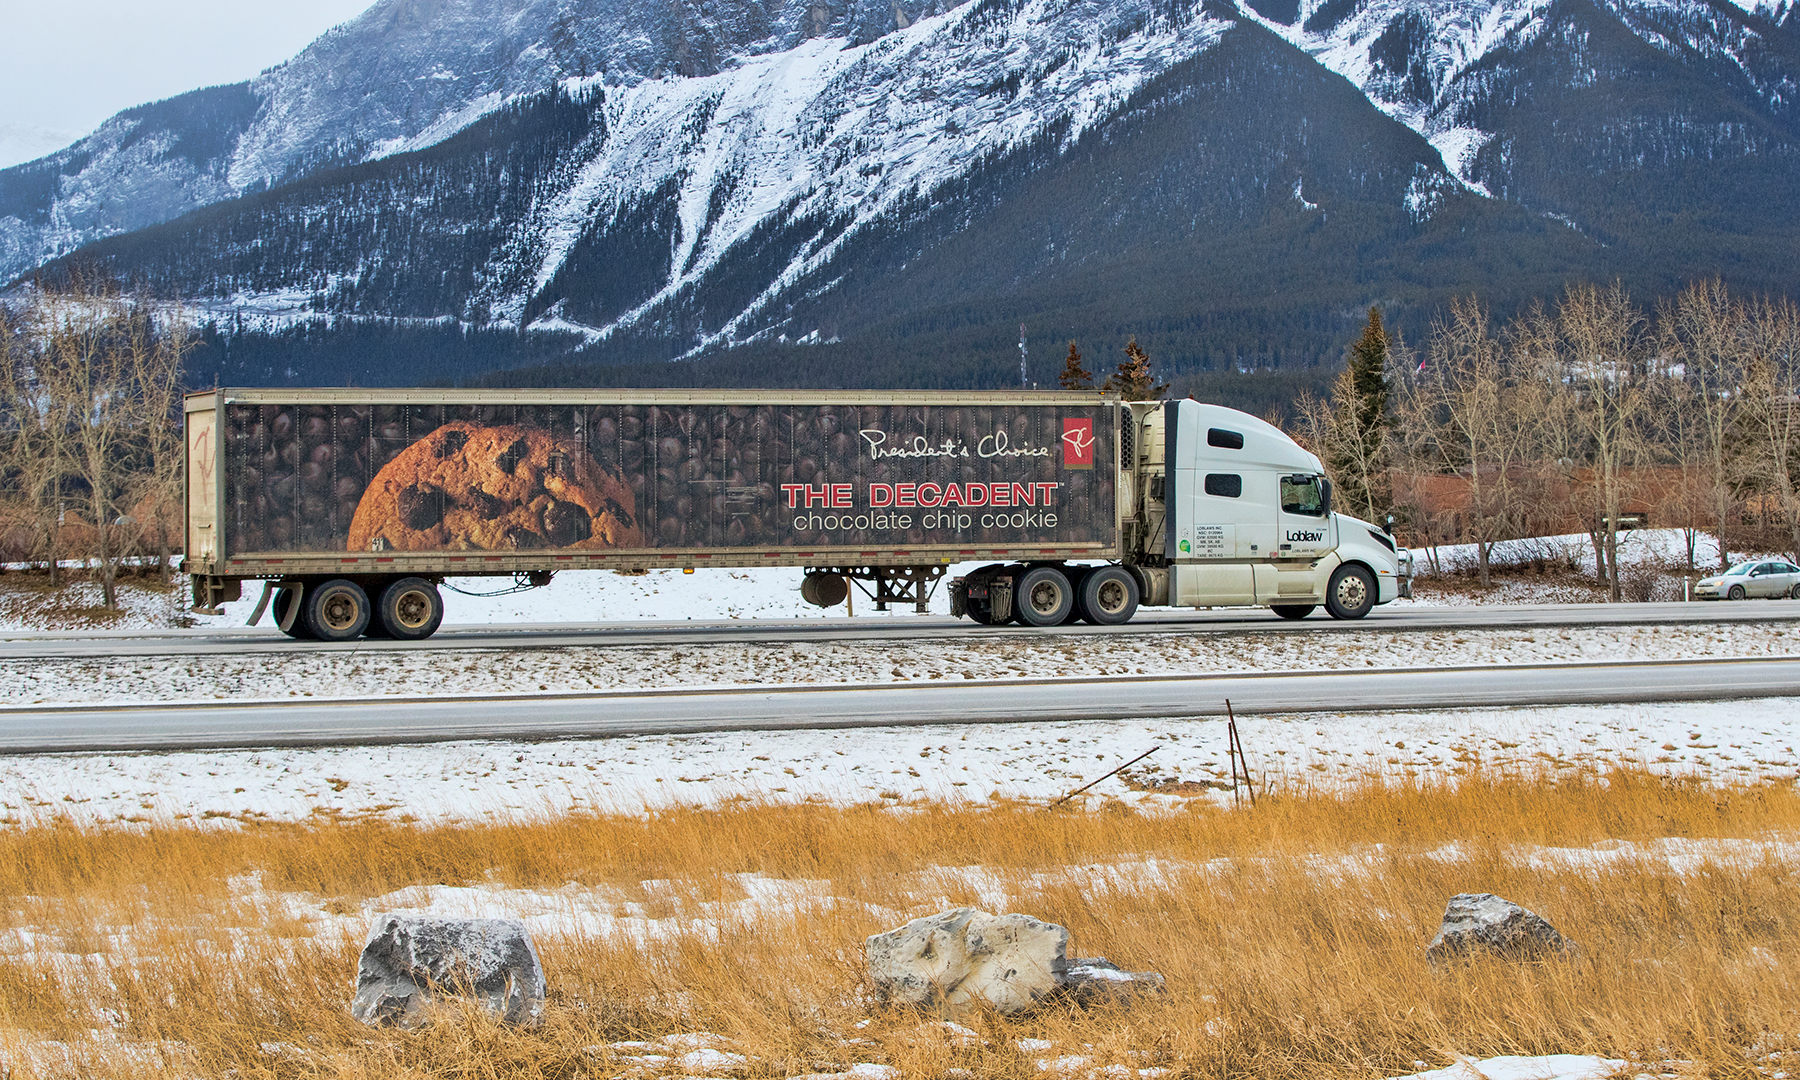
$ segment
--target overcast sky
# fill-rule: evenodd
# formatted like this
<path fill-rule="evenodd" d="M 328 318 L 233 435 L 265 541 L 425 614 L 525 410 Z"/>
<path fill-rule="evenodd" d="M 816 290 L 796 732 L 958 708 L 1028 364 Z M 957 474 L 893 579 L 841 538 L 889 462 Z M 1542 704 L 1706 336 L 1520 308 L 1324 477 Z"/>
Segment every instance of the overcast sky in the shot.
<path fill-rule="evenodd" d="M 330 27 L 354 17 L 371 5 L 372 0 L 0 0 L 0 167 L 30 159 L 65 145 L 122 109 L 205 86 L 242 81 L 294 55 Z"/>

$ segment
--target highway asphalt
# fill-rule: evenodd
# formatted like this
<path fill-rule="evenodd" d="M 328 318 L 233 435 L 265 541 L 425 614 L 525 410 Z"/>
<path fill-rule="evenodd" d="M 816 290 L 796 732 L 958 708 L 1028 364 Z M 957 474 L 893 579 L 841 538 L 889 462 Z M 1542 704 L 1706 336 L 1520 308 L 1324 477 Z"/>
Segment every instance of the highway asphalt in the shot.
<path fill-rule="evenodd" d="M 290 640 L 268 626 L 185 630 L 89 631 L 11 631 L 0 633 L 0 660 L 97 656 L 243 654 L 302 651 L 446 650 L 688 645 L 750 641 L 770 643 L 853 639 L 863 641 L 986 639 L 999 635 L 1148 635 L 1197 632 L 1348 633 L 1375 631 L 1512 629 L 1538 627 L 1800 621 L 1800 600 L 1601 605 L 1386 606 L 1359 621 L 1332 621 L 1321 612 L 1301 621 L 1283 620 L 1265 609 L 1144 610 L 1128 625 L 1113 627 L 1074 625 L 1052 628 L 986 627 L 941 616 L 869 615 L 852 619 L 788 619 L 526 625 L 447 626 L 424 642 L 362 641 L 331 644 Z"/>
<path fill-rule="evenodd" d="M 1141 718 L 1182 718 L 1221 715 L 1229 698 L 1239 714 L 1386 710 L 1800 696 L 1800 659 L 1737 659 L 1729 660 L 1584 663 L 1466 668 L 1183 676 L 1140 676 L 760 690 L 650 691 L 599 694 L 289 703 L 0 708 L 0 752 L 115 751 L 422 742 L 483 738 L 546 739 L 726 731 Z"/>

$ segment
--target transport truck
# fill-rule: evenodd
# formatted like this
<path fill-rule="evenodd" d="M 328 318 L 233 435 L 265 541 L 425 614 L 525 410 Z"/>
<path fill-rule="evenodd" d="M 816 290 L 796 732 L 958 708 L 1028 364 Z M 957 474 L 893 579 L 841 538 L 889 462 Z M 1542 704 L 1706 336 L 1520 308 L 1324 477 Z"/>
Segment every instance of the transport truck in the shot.
<path fill-rule="evenodd" d="M 269 613 L 286 635 L 343 641 L 363 636 L 426 639 L 440 626 L 446 580 L 491 577 L 534 588 L 561 571 L 796 566 L 807 601 L 833 607 L 857 586 L 881 608 L 910 603 L 921 613 L 953 564 L 982 564 L 948 584 L 953 614 L 984 624 L 1126 623 L 1141 606 L 1261 606 L 1297 619 L 1323 605 L 1334 618 L 1357 618 L 1409 591 L 1411 558 L 1383 529 L 1335 512 L 1320 461 L 1273 426 L 1240 412 L 1195 401 L 1126 402 L 1099 392 L 865 392 L 513 390 L 215 389 L 186 397 L 187 481 L 185 563 L 197 612 L 216 613 L 250 581 L 264 584 L 251 624 Z"/>

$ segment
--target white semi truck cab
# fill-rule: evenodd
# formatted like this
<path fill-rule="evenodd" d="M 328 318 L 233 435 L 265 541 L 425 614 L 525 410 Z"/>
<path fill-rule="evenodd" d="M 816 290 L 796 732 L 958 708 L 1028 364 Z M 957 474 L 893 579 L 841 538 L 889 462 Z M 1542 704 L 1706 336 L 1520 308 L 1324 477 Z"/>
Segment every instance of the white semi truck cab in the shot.
<path fill-rule="evenodd" d="M 1116 568 L 1059 567 L 1060 575 L 1073 581 L 1076 615 L 1092 622 L 1123 622 L 1138 604 L 1194 608 L 1260 606 L 1289 619 L 1304 618 L 1322 605 L 1333 618 L 1354 619 L 1411 592 L 1412 558 L 1383 528 L 1332 510 L 1332 491 L 1320 460 L 1271 424 L 1239 411 L 1192 400 L 1128 403 L 1122 424 L 1117 485 L 1121 557 Z M 1055 580 L 1040 567 L 1017 564 L 986 566 L 952 585 L 953 610 L 982 622 L 1017 621 L 1043 626 L 1054 611 Z M 1109 605 L 1089 583 L 1093 574 L 1112 570 L 1115 603 Z M 1128 574 L 1136 596 L 1119 595 L 1131 590 L 1116 580 Z"/>

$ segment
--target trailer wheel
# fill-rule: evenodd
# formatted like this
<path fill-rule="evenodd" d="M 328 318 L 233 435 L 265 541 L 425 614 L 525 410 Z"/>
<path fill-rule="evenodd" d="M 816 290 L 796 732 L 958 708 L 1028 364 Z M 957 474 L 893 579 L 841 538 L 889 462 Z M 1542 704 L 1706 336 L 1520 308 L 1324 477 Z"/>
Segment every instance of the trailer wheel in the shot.
<path fill-rule="evenodd" d="M 1121 566 L 1104 566 L 1092 570 L 1085 575 L 1076 588 L 1076 605 L 1081 611 L 1083 620 L 1096 625 L 1118 625 L 1129 621 L 1136 612 L 1141 598 L 1138 583 L 1134 575 Z"/>
<path fill-rule="evenodd" d="M 1068 579 L 1059 568 L 1047 566 L 1039 566 L 1026 571 L 1018 580 L 1014 594 L 1015 618 L 1024 625 L 1041 627 L 1060 625 L 1064 620 L 1074 604 L 1073 591 Z"/>
<path fill-rule="evenodd" d="M 306 591 L 302 614 L 313 636 L 325 641 L 349 641 L 361 636 L 371 617 L 371 606 L 365 591 L 353 582 L 342 579 L 334 579 Z"/>
<path fill-rule="evenodd" d="M 301 640 L 310 640 L 313 636 L 306 623 L 303 612 L 292 610 L 300 599 L 295 589 L 289 588 L 278 588 L 274 592 L 271 602 L 271 608 L 276 627 L 289 637 Z"/>
<path fill-rule="evenodd" d="M 1328 586 L 1326 604 L 1327 611 L 1334 619 L 1360 619 L 1373 608 L 1376 595 L 1374 580 L 1367 570 L 1355 565 L 1343 565 L 1333 573 Z"/>
<path fill-rule="evenodd" d="M 967 603 L 967 615 L 971 620 L 980 625 L 992 625 L 994 621 L 992 615 L 992 609 L 990 601 L 984 598 L 970 598 Z"/>
<path fill-rule="evenodd" d="M 1293 604 L 1279 604 L 1271 606 L 1271 610 L 1280 617 L 1291 620 L 1298 620 L 1306 618 L 1315 610 L 1317 605 L 1307 604 L 1303 605 Z"/>
<path fill-rule="evenodd" d="M 398 640 L 422 640 L 431 636 L 440 625 L 444 614 L 444 605 L 438 589 L 430 582 L 418 577 L 409 577 L 396 580 L 382 589 L 374 617 L 367 630 L 372 636 L 378 628 L 383 635 Z"/>

